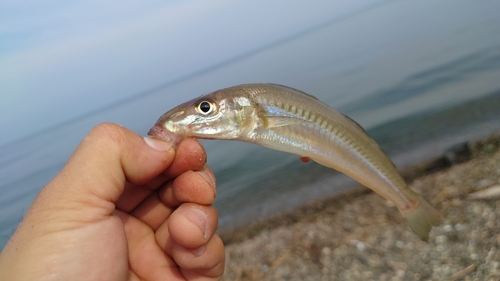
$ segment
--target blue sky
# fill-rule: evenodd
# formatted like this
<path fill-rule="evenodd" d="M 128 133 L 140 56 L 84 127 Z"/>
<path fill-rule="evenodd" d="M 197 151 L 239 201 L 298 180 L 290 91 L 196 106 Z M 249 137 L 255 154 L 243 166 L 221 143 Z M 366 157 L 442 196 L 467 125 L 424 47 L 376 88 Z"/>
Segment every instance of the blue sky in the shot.
<path fill-rule="evenodd" d="M 150 89 L 211 67 L 341 16 L 348 14 L 379 1 L 318 1 L 312 6 L 309 1 L 251 1 L 243 2 L 224 0 L 211 1 L 195 0 L 173 1 L 1 1 L 0 6 L 0 131 L 9 133 L 0 135 L 0 146 L 44 130 L 87 113 L 97 110 L 137 95 Z M 173 103 L 184 101 L 183 94 L 172 95 Z"/>

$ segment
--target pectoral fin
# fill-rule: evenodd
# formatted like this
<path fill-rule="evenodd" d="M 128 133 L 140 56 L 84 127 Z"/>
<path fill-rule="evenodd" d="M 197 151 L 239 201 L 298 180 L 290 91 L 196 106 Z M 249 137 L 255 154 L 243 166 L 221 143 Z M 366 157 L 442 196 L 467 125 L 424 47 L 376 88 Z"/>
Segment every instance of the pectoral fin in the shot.
<path fill-rule="evenodd" d="M 267 128 L 272 128 L 285 126 L 292 125 L 310 123 L 309 121 L 296 118 L 292 117 L 274 116 L 263 116 L 261 117 L 264 123 L 264 127 Z"/>
<path fill-rule="evenodd" d="M 300 157 L 300 160 L 305 163 L 308 163 L 310 160 L 310 158 L 308 157 Z"/>

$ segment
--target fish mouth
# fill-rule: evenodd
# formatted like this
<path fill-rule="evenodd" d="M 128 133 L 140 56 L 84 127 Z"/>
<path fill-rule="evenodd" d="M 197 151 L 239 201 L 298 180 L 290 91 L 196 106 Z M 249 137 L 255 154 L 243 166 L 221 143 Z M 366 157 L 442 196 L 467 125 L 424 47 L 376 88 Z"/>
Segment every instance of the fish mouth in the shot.
<path fill-rule="evenodd" d="M 180 142 L 183 138 L 183 137 L 170 131 L 163 128 L 157 125 L 155 125 L 149 130 L 148 135 L 158 139 L 160 139 L 170 143 L 175 147 L 177 147 Z"/>

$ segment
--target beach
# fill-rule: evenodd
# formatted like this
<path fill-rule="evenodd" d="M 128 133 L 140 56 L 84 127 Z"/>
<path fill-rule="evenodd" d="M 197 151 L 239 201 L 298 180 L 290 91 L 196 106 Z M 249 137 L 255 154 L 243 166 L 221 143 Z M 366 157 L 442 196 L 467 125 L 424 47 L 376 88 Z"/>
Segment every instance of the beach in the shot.
<path fill-rule="evenodd" d="M 411 231 L 395 206 L 370 190 L 361 186 L 336 196 L 311 203 L 286 213 L 228 231 L 220 233 L 226 247 L 226 272 L 221 280 L 500 280 L 500 164 L 500 131 L 485 139 L 462 144 L 424 163 L 407 168 L 402 173 L 409 185 L 442 212 L 444 222 L 432 229 L 428 243 L 422 242 Z"/>

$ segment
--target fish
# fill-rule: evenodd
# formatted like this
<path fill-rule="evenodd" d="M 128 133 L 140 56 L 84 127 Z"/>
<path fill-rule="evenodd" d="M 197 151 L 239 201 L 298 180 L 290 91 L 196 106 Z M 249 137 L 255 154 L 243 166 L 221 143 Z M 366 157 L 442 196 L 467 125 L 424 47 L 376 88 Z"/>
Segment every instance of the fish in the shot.
<path fill-rule="evenodd" d="M 234 140 L 252 143 L 268 148 L 298 155 L 305 161 L 311 160 L 345 174 L 393 203 L 405 219 L 411 230 L 423 241 L 427 241 L 432 227 L 442 222 L 442 215 L 422 197 L 411 189 L 400 175 L 395 166 L 378 145 L 359 124 L 349 117 L 335 110 L 315 97 L 299 90 L 287 86 L 275 84 L 243 84 L 222 89 L 188 101 L 168 111 L 159 118 L 148 134 L 154 137 L 168 141 L 177 142 L 186 137 L 205 139 Z"/>

